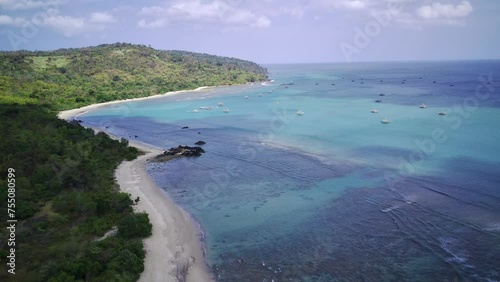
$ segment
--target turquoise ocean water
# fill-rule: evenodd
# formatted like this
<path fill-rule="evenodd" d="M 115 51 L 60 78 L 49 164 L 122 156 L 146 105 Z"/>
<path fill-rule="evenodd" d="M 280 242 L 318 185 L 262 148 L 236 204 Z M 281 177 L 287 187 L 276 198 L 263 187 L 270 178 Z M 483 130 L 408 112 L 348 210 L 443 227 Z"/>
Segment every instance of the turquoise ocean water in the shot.
<path fill-rule="evenodd" d="M 117 135 L 166 148 L 203 140 L 206 153 L 200 158 L 175 160 L 169 163 L 148 165 L 149 174 L 176 202 L 191 213 L 204 229 L 207 260 L 220 281 L 500 281 L 500 61 L 458 61 L 454 62 L 410 62 L 296 65 L 268 65 L 271 82 L 241 86 L 214 88 L 198 92 L 104 107 L 79 117 L 85 125 L 99 127 Z M 386 117 L 388 124 L 380 123 Z M 380 112 L 370 113 L 375 108 Z"/>

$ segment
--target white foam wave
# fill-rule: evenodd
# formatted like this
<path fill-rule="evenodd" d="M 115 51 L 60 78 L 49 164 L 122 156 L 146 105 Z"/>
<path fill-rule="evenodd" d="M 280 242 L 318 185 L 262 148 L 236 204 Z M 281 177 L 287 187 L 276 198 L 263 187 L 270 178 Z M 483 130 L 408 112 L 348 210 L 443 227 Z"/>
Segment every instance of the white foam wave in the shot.
<path fill-rule="evenodd" d="M 385 213 L 386 213 L 399 208 L 401 205 L 397 205 L 387 208 L 380 210 Z"/>

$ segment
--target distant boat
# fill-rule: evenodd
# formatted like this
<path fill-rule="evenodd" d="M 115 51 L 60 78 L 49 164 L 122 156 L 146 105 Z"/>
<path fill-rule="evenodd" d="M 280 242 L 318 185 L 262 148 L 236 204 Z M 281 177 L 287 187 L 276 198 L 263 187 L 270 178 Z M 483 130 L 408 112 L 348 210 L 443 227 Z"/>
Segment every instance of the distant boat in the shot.
<path fill-rule="evenodd" d="M 248 96 L 244 96 L 244 99 L 248 99 Z"/>
<path fill-rule="evenodd" d="M 382 120 L 381 121 L 382 124 L 387 124 L 391 122 L 386 118 L 385 118 Z"/>
<path fill-rule="evenodd" d="M 214 107 L 210 107 L 202 106 L 203 107 L 199 107 L 199 109 L 208 110 L 212 110 L 213 108 Z"/>
<path fill-rule="evenodd" d="M 377 113 L 380 112 L 376 109 L 373 109 L 369 112 L 373 113 Z"/>
<path fill-rule="evenodd" d="M 305 114 L 304 113 L 302 110 L 298 110 L 300 111 L 297 111 L 297 115 L 301 116 Z"/>
<path fill-rule="evenodd" d="M 231 111 L 227 108 L 226 108 L 222 111 L 225 113 L 229 113 Z"/>
<path fill-rule="evenodd" d="M 223 106 L 223 103 L 222 102 L 218 102 L 218 106 L 221 107 Z"/>
<path fill-rule="evenodd" d="M 424 109 L 428 107 L 426 106 L 428 105 L 422 104 L 421 103 L 420 108 Z"/>
<path fill-rule="evenodd" d="M 448 112 L 439 112 L 439 115 L 443 116 L 448 114 L 446 113 Z"/>
<path fill-rule="evenodd" d="M 386 95 L 382 93 L 380 94 L 378 95 L 380 96 L 384 96 Z"/>
<path fill-rule="evenodd" d="M 381 103 L 382 101 L 378 99 L 379 100 L 374 101 L 377 103 Z"/>
<path fill-rule="evenodd" d="M 199 111 L 195 109 L 196 110 L 191 111 L 194 113 L 198 113 Z"/>
<path fill-rule="evenodd" d="M 264 95 L 261 93 L 257 96 L 262 97 Z"/>

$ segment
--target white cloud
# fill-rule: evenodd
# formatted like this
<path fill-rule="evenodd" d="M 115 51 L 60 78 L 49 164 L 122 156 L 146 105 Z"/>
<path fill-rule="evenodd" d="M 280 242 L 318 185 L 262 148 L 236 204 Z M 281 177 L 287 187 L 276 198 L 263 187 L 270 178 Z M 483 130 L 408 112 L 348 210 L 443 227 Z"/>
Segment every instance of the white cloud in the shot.
<path fill-rule="evenodd" d="M 40 0 L 36 1 L 28 0 L 0 0 L 0 6 L 2 9 L 9 10 L 23 10 L 32 9 L 45 8 L 49 7 L 53 8 L 57 7 L 62 4 L 66 3 L 66 0 Z"/>
<path fill-rule="evenodd" d="M 52 16 L 47 18 L 43 23 L 43 25 L 63 34 L 63 35 L 67 37 L 71 37 L 78 33 L 85 31 L 88 27 L 84 18 L 78 18 L 67 16 L 55 15 L 57 16 Z"/>
<path fill-rule="evenodd" d="M 0 15 L 0 25 L 20 26 L 21 26 L 27 23 L 27 20 L 23 18 L 19 17 L 14 18 L 10 16 L 6 15 Z"/>
<path fill-rule="evenodd" d="M 353 9 L 362 9 L 367 7 L 368 5 L 366 2 L 358 0 L 354 0 L 352 1 L 346 0 L 348 1 L 343 1 L 339 4 L 342 6 L 346 8 Z"/>
<path fill-rule="evenodd" d="M 423 6 L 417 9 L 417 15 L 424 19 L 439 19 L 462 18 L 468 16 L 473 10 L 473 8 L 469 1 L 463 1 L 463 2 L 455 6 L 451 4 L 441 4 L 440 2 L 436 2 L 429 5 Z"/>
<path fill-rule="evenodd" d="M 457 4 L 443 4 L 439 2 L 433 2 L 433 0 L 309 0 L 310 6 L 318 12 L 322 8 L 324 12 L 329 13 L 335 11 L 349 10 L 349 15 L 358 14 L 362 20 L 366 15 L 367 22 L 373 19 L 367 15 L 377 13 L 390 13 L 392 20 L 399 26 L 413 29 L 420 30 L 426 25 L 432 24 L 451 25 L 465 25 L 465 19 L 472 13 L 473 8 L 470 2 L 465 0 Z"/>
<path fill-rule="evenodd" d="M 355 9 L 364 9 L 369 7 L 371 3 L 370 2 L 372 1 L 366 0 L 320 0 L 315 2 L 320 5 L 319 6 L 327 8 L 340 9 L 338 8 Z"/>
<path fill-rule="evenodd" d="M 271 22 L 267 17 L 263 16 L 262 16 L 258 18 L 257 22 L 253 23 L 252 26 L 259 28 L 265 28 L 271 26 Z"/>
<path fill-rule="evenodd" d="M 107 24 L 116 22 L 116 19 L 110 14 L 106 12 L 93 12 L 95 13 L 91 13 L 90 17 L 89 22 L 94 23 L 103 24 Z"/>
<path fill-rule="evenodd" d="M 149 22 L 147 22 L 143 19 L 139 21 L 137 25 L 141 28 L 157 28 L 164 27 L 168 25 L 168 23 L 166 19 L 159 19 Z"/>
<path fill-rule="evenodd" d="M 72 37 L 78 34 L 101 31 L 105 29 L 111 24 L 116 22 L 116 19 L 110 14 L 106 12 L 94 12 L 87 16 L 76 16 L 62 15 L 60 11 L 60 5 L 68 3 L 68 0 L 0 0 L 0 7 L 6 10 L 15 11 L 32 9 L 34 12 L 30 18 L 19 17 L 15 18 L 5 15 L 0 15 L 0 25 L 22 26 L 30 24 L 40 28 L 46 28 L 62 34 L 66 37 Z M 25 14 L 30 12 L 16 12 Z"/>
<path fill-rule="evenodd" d="M 300 7 L 296 6 L 297 7 L 285 7 L 281 9 L 281 13 L 282 12 L 285 14 L 291 15 L 292 17 L 299 18 L 303 18 L 306 9 L 304 7 Z"/>
<path fill-rule="evenodd" d="M 167 7 L 153 6 L 151 7 L 143 7 L 140 12 L 139 14 L 141 15 L 152 16 L 162 16 L 167 14 L 171 12 Z"/>
<path fill-rule="evenodd" d="M 178 1 L 174 2 L 168 6 L 161 6 L 143 7 L 139 14 L 145 17 L 149 17 L 149 19 L 142 19 L 138 22 L 138 26 L 144 28 L 154 28 L 163 27 L 171 23 L 179 22 L 196 24 L 203 23 L 216 23 L 235 28 L 249 27 L 264 28 L 271 26 L 271 20 L 264 15 L 260 15 L 255 13 L 250 10 L 232 6 L 223 1 L 216 0 L 206 3 L 199 0 Z"/>
<path fill-rule="evenodd" d="M 116 22 L 116 20 L 111 14 L 104 12 L 95 12 L 86 17 L 75 17 L 58 14 L 60 13 L 51 14 L 44 18 L 42 22 L 36 24 L 39 26 L 48 28 L 62 34 L 66 37 L 72 37 L 84 33 L 100 32 L 106 29 L 112 24 Z"/>

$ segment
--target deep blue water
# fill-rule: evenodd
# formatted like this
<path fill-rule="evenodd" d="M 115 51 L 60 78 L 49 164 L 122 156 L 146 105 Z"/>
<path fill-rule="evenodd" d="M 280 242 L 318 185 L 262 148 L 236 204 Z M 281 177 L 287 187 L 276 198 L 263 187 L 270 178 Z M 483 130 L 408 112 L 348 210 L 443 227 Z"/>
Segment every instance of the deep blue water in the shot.
<path fill-rule="evenodd" d="M 222 281 L 500 281 L 500 61 L 459 61 L 453 62 L 412 62 L 294 65 L 268 65 L 272 83 L 220 88 L 145 101 L 122 104 L 99 109 L 80 117 L 86 125 L 99 127 L 118 135 L 166 148 L 203 140 L 206 153 L 202 157 L 148 165 L 149 172 L 158 185 L 200 222 L 206 234 L 207 261 Z M 201 106 L 213 106 L 214 110 L 202 110 Z M 379 122 L 385 118 L 391 121 L 388 125 Z M 297 110 L 305 111 L 303 117 L 296 114 Z M 224 106 L 217 109 L 217 102 L 223 102 Z M 379 113 L 369 113 L 375 107 Z M 418 108 L 423 102 L 427 109 Z M 227 106 L 229 113 L 221 111 Z"/>

